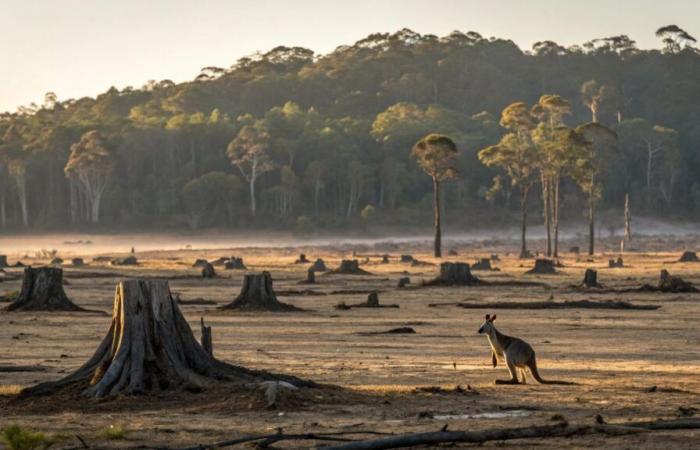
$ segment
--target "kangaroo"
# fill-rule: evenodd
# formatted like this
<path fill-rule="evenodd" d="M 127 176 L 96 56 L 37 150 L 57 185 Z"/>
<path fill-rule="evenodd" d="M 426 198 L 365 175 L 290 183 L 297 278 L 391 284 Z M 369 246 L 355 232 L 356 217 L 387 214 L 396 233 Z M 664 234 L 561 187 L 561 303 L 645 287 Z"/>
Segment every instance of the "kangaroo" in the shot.
<path fill-rule="evenodd" d="M 496 319 L 496 315 L 491 316 L 487 314 L 484 322 L 478 330 L 478 334 L 486 334 L 492 349 L 492 361 L 493 367 L 497 367 L 498 359 L 504 359 L 511 376 L 510 380 L 495 379 L 494 384 L 520 384 L 517 372 L 519 370 L 522 377 L 522 384 L 526 384 L 526 369 L 529 369 L 532 376 L 535 380 L 542 384 L 551 384 L 574 385 L 575 383 L 564 381 L 545 380 L 540 377 L 537 367 L 535 353 L 532 347 L 527 343 L 521 339 L 505 335 L 499 332 L 493 323 Z"/>

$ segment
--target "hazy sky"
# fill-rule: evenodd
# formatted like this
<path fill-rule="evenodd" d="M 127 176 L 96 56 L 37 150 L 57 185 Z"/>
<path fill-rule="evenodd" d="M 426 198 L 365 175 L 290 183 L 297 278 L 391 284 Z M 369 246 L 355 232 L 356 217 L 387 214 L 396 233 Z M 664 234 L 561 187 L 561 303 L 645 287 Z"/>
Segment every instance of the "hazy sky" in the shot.
<path fill-rule="evenodd" d="M 325 54 L 341 44 L 350 44 L 371 33 L 393 31 L 407 27 L 422 33 L 444 35 L 456 29 L 511 39 L 525 49 L 538 40 L 549 39 L 568 45 L 617 34 L 627 34 L 643 48 L 660 47 L 654 32 L 659 26 L 675 23 L 694 35 L 700 35 L 700 0 L 324 0 L 0 0 L 0 111 L 13 110 L 20 105 L 41 101 L 45 92 L 54 91 L 62 99 L 92 96 L 111 87 L 140 86 L 150 79 L 192 80 L 203 66 L 228 67 L 240 57 L 281 44 L 303 46 Z"/>

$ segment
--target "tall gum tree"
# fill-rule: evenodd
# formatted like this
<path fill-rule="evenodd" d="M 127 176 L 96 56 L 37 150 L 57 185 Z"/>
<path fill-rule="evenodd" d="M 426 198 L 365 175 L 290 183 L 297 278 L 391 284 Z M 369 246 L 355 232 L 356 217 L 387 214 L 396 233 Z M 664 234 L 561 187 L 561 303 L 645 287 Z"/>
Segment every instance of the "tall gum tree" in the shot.
<path fill-rule="evenodd" d="M 238 168 L 241 174 L 249 184 L 250 206 L 251 215 L 255 218 L 256 212 L 256 195 L 255 190 L 257 181 L 259 176 L 273 169 L 274 165 L 268 153 L 268 149 L 270 137 L 267 131 L 261 121 L 257 121 L 253 124 L 244 126 L 233 140 L 228 145 L 226 153 L 233 165 Z"/>
<path fill-rule="evenodd" d="M 79 142 L 72 145 L 70 155 L 64 171 L 68 178 L 75 181 L 87 198 L 90 222 L 94 224 L 99 223 L 100 211 L 102 197 L 111 176 L 114 164 L 112 151 L 105 142 L 99 131 L 91 130 L 82 135 Z"/>
<path fill-rule="evenodd" d="M 440 196 L 440 183 L 445 180 L 451 179 L 456 177 L 458 172 L 454 165 L 458 154 L 458 150 L 456 145 L 448 136 L 437 134 L 429 134 L 417 142 L 414 146 L 411 153 L 416 160 L 419 166 L 431 177 L 433 185 L 434 221 L 435 232 L 434 245 L 434 256 L 438 258 L 442 256 L 441 247 L 441 219 Z"/>

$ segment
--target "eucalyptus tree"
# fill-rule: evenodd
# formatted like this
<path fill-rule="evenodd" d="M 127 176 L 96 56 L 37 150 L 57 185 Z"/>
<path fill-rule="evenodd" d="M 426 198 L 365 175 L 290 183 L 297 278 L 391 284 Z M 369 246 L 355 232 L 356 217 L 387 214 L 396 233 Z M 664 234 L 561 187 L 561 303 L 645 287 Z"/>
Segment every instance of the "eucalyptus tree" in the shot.
<path fill-rule="evenodd" d="M 502 112 L 500 123 L 508 132 L 503 136 L 498 144 L 487 147 L 478 152 L 478 159 L 488 167 L 497 167 L 506 172 L 511 182 L 511 186 L 520 190 L 521 224 L 521 248 L 520 257 L 525 259 L 529 255 L 526 238 L 527 230 L 527 214 L 529 193 L 536 179 L 538 168 L 538 152 L 533 142 L 531 133 L 535 126 L 535 119 L 531 113 L 531 109 L 523 102 L 515 102 L 506 107 Z"/>
<path fill-rule="evenodd" d="M 458 154 L 457 146 L 451 138 L 447 136 L 439 134 L 429 134 L 417 142 L 412 149 L 411 154 L 421 168 L 431 177 L 433 186 L 434 228 L 435 226 L 434 251 L 434 256 L 438 258 L 442 256 L 441 247 L 441 219 L 440 196 L 440 182 L 454 178 L 459 174 L 454 164 Z"/>
<path fill-rule="evenodd" d="M 236 136 L 228 145 L 226 152 L 232 164 L 237 167 L 241 174 L 249 184 L 250 206 L 251 215 L 255 218 L 256 212 L 256 195 L 255 190 L 258 179 L 262 174 L 273 170 L 274 164 L 268 152 L 270 137 L 267 131 L 261 121 L 256 121 L 252 124 L 243 126 Z"/>
<path fill-rule="evenodd" d="M 685 49 L 693 46 L 698 40 L 684 30 L 676 25 L 667 25 L 656 30 L 656 36 L 662 39 L 664 46 L 664 52 L 673 54 L 678 53 Z"/>
<path fill-rule="evenodd" d="M 591 122 L 599 122 L 599 114 L 606 103 L 614 101 L 616 94 L 614 89 L 608 85 L 599 83 L 595 80 L 590 80 L 583 83 L 580 90 L 581 98 L 583 103 L 591 111 Z"/>
<path fill-rule="evenodd" d="M 67 177 L 76 181 L 88 200 L 89 218 L 93 224 L 99 224 L 101 200 L 110 178 L 114 165 L 113 151 L 106 143 L 99 131 L 91 130 L 82 135 L 79 141 L 71 146 L 70 156 L 64 170 Z"/>

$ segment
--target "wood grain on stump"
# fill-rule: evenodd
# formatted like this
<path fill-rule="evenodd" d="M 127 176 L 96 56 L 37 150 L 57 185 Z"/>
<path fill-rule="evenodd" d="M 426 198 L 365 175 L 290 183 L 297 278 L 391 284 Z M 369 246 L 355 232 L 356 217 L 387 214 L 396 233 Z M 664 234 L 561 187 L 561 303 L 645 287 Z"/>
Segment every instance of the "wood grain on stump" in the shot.
<path fill-rule="evenodd" d="M 24 271 L 24 276 L 22 286 L 19 294 L 13 303 L 6 308 L 9 311 L 84 311 L 84 309 L 74 304 L 66 295 L 63 288 L 63 270 L 59 268 L 49 267 L 34 268 L 30 267 L 26 267 Z"/>

